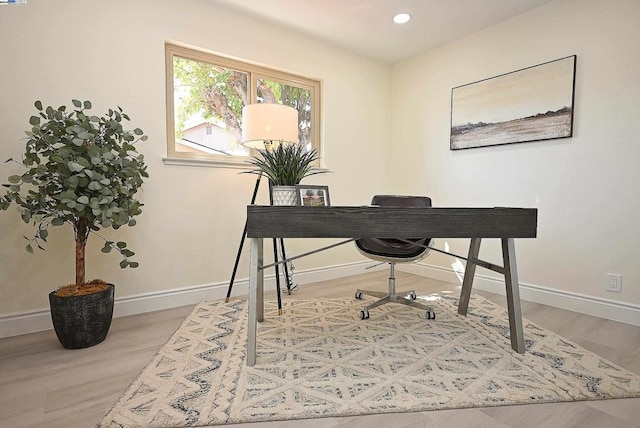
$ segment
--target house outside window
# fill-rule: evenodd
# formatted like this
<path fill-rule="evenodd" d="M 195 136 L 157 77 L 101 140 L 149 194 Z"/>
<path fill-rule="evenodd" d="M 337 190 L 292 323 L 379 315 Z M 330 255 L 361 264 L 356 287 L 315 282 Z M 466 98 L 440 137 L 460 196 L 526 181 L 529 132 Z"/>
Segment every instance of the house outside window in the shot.
<path fill-rule="evenodd" d="M 284 104 L 292 107 L 298 111 L 299 125 L 299 141 L 308 151 L 314 148 L 321 154 L 320 133 L 320 82 L 316 80 L 172 44 L 166 44 L 167 102 L 167 129 L 168 141 L 167 152 L 169 158 L 200 159 L 232 163 L 246 160 L 252 151 L 241 145 L 242 109 L 245 105 L 262 102 Z"/>

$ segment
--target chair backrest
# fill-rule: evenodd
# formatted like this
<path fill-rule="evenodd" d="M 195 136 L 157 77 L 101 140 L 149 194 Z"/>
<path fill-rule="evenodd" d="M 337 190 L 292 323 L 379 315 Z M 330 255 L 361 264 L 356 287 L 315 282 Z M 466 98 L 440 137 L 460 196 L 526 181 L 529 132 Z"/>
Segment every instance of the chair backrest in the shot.
<path fill-rule="evenodd" d="M 371 204 L 380 206 L 413 207 L 431 207 L 432 203 L 431 198 L 423 196 L 413 196 L 391 195 L 375 195 L 372 199 Z"/>
<path fill-rule="evenodd" d="M 429 251 L 423 247 L 430 243 L 430 238 L 415 237 L 411 239 L 416 244 L 411 244 L 395 239 L 363 238 L 355 241 L 357 248 L 366 256 L 372 256 L 377 260 L 381 260 L 387 258 L 391 261 L 398 262 L 404 259 L 410 261 L 425 255 Z M 391 207 L 431 207 L 431 198 L 423 196 L 380 195 L 375 195 L 372 199 L 371 205 Z"/>

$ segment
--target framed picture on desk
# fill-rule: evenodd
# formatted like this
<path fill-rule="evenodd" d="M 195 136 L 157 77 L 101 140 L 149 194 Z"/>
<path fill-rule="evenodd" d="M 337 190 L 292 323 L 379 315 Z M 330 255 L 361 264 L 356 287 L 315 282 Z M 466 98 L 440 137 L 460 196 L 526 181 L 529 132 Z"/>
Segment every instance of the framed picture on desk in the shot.
<path fill-rule="evenodd" d="M 328 186 L 306 185 L 296 185 L 297 204 L 300 206 L 317 207 L 326 206 L 330 206 L 330 199 Z"/>

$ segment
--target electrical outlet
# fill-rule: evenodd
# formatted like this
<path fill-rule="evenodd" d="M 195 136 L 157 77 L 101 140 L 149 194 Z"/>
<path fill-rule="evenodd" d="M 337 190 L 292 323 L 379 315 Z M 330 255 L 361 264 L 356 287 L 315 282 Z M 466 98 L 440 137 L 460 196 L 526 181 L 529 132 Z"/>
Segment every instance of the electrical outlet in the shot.
<path fill-rule="evenodd" d="M 607 273 L 606 291 L 615 292 L 621 293 L 621 276 L 622 275 L 618 274 Z"/>

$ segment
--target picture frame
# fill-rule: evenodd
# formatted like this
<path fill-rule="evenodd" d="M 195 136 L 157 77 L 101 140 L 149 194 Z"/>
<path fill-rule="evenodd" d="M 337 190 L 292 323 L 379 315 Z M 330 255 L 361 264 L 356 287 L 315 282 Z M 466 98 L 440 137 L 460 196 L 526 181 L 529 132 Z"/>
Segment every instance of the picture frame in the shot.
<path fill-rule="evenodd" d="M 575 85 L 576 54 L 487 79 L 452 88 L 451 103 L 450 150 L 456 150 L 572 137 Z"/>
<path fill-rule="evenodd" d="M 297 205 L 307 207 L 326 207 L 330 206 L 330 198 L 328 186 L 318 185 L 295 185 L 296 189 Z"/>

